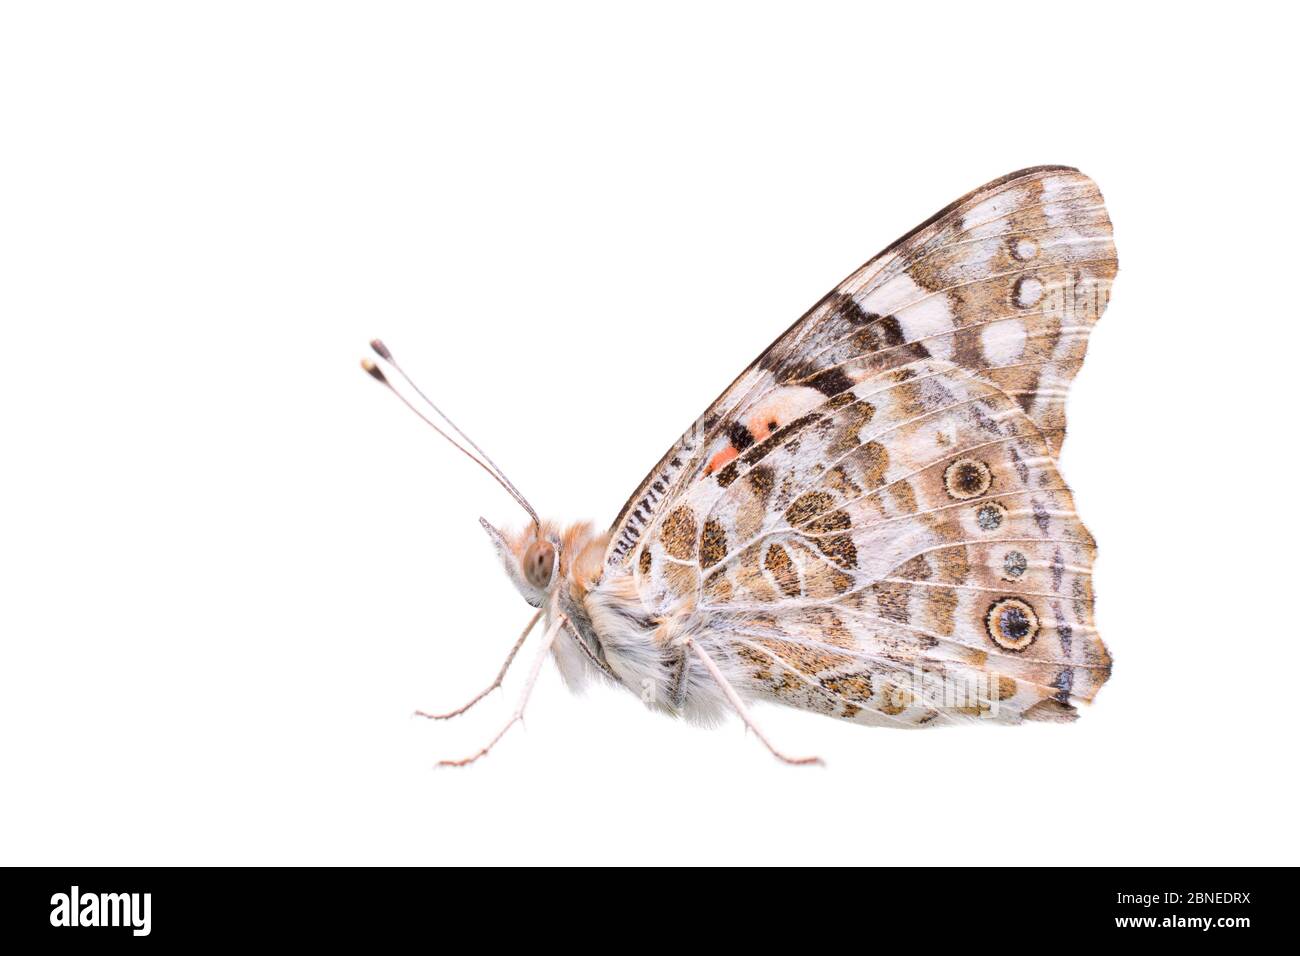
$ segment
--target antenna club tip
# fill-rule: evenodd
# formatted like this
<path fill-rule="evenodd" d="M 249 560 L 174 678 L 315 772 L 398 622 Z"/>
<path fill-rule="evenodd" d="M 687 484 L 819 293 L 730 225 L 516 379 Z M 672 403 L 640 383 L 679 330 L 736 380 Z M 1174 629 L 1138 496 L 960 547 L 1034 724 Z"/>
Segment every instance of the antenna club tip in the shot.
<path fill-rule="evenodd" d="M 384 343 L 377 338 L 370 341 L 370 346 L 374 352 L 387 361 L 392 362 L 392 357 L 391 353 Z"/>
<path fill-rule="evenodd" d="M 363 358 L 360 363 L 363 370 L 378 381 L 386 385 L 387 380 L 383 373 L 373 361 L 367 358 Z"/>

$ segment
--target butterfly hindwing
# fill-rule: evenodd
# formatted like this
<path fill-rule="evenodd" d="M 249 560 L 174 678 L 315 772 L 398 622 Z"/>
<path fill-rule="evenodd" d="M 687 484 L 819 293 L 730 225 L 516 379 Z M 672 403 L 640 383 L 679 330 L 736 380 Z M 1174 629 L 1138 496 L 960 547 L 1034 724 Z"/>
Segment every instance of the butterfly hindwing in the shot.
<path fill-rule="evenodd" d="M 984 680 L 983 694 L 997 693 L 1005 715 L 1016 715 L 1048 700 L 1089 699 L 1108 673 L 1109 661 L 1093 627 L 1089 568 L 1095 551 L 1041 433 L 1016 402 L 966 369 L 928 358 L 877 374 L 799 416 L 803 424 L 752 446 L 676 503 L 642 550 L 633 572 L 644 603 L 655 614 L 670 615 L 687 606 L 694 627 L 722 635 L 750 668 L 756 691 L 817 709 L 928 722 L 945 709 L 918 705 L 906 719 L 896 714 L 899 692 L 918 684 Z"/>
<path fill-rule="evenodd" d="M 711 634 L 755 694 L 844 717 L 915 725 L 990 713 L 1007 718 L 1068 716 L 1070 699 L 1090 699 L 1109 673 L 1109 659 L 1092 625 L 1091 541 L 1054 462 L 1064 433 L 1064 392 L 1082 360 L 1088 331 L 1105 304 L 1116 263 L 1104 206 L 1092 182 L 1073 169 L 1045 167 L 1002 178 L 954 204 L 860 269 L 804 316 L 732 385 L 651 473 L 615 523 L 606 573 L 632 575 L 645 607 L 656 615 L 689 617 L 691 629 Z M 953 683 L 973 688 L 973 695 L 951 698 Z"/>

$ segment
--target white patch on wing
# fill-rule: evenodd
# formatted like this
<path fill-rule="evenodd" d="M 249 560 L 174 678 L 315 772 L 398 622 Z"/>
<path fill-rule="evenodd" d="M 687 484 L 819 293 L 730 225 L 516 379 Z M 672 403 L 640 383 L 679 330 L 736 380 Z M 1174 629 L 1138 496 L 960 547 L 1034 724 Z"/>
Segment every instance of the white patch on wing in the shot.
<path fill-rule="evenodd" d="M 964 230 L 965 234 L 963 238 L 978 239 L 996 239 L 1006 234 L 1010 228 L 1010 219 L 1001 218 L 978 225 L 972 225 Z"/>
<path fill-rule="evenodd" d="M 912 306 L 894 313 L 899 322 L 906 340 L 910 342 L 941 335 L 952 330 L 953 318 L 946 294 L 933 294 Z M 931 354 L 939 358 L 949 358 L 952 350 L 952 341 L 950 337 L 926 342 Z"/>
<path fill-rule="evenodd" d="M 1078 180 L 1075 176 L 1063 175 L 1044 178 L 1041 182 L 1042 200 L 1045 203 L 1055 202 L 1062 198 L 1062 194 L 1068 192 L 1071 186 L 1075 186 Z"/>
<path fill-rule="evenodd" d="M 766 425 L 774 420 L 780 425 L 785 425 L 826 400 L 826 395 L 816 389 L 802 386 L 786 386 L 764 396 L 758 403 L 747 409 L 743 420 L 753 435 L 757 431 L 759 436 L 766 437 L 767 432 Z"/>
<path fill-rule="evenodd" d="M 1013 363 L 1020 358 L 1024 351 L 1026 342 L 1026 330 L 1023 322 L 1019 319 L 990 322 L 981 330 L 981 349 L 987 361 L 992 365 L 1005 365 Z"/>
<path fill-rule="evenodd" d="M 1038 247 L 1036 243 L 1029 239 L 1021 238 L 1015 241 L 1014 252 L 1015 257 L 1021 261 L 1027 261 L 1035 257 L 1038 252 Z"/>
<path fill-rule="evenodd" d="M 962 218 L 962 231 L 969 231 L 1001 219 L 1009 213 L 1025 205 L 1025 193 L 1023 188 L 1015 188 L 1005 190 L 973 207 Z"/>
<path fill-rule="evenodd" d="M 1039 279 L 1033 276 L 1027 276 L 1022 279 L 1016 288 L 1016 304 L 1023 308 L 1029 308 L 1035 305 L 1042 297 L 1044 290 L 1044 285 Z"/>
<path fill-rule="evenodd" d="M 867 295 L 857 300 L 857 304 L 865 311 L 883 315 L 894 314 L 926 297 L 929 293 L 912 280 L 906 273 L 900 273 L 873 290 Z"/>

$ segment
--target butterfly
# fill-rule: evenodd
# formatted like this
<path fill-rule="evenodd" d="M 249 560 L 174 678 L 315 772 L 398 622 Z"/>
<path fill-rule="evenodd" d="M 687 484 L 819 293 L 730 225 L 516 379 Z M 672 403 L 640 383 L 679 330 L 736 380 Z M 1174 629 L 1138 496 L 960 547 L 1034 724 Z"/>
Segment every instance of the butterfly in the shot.
<path fill-rule="evenodd" d="M 517 708 L 500 732 L 474 755 L 441 763 L 462 766 L 480 758 L 519 720 L 544 660 L 551 655 L 569 686 L 600 678 L 635 692 L 652 709 L 709 723 L 734 710 L 774 756 L 790 763 L 818 763 L 819 758 L 788 756 L 761 733 L 749 705 L 765 700 L 859 723 L 902 728 L 1075 719 L 1077 702 L 1091 700 L 1111 673 L 1111 659 L 1095 628 L 1091 571 L 1096 549 L 1058 467 L 1068 387 L 1083 362 L 1089 331 L 1106 306 L 1118 264 L 1103 198 L 1091 179 L 1069 166 L 1040 166 L 1002 176 L 950 204 L 871 259 L 812 307 L 733 381 L 647 475 L 608 529 L 544 522 L 497 466 L 418 389 L 379 339 L 371 347 L 398 372 L 403 389 L 369 358 L 363 367 L 502 484 L 528 513 L 532 523 L 512 534 L 482 522 L 512 583 L 536 611 L 492 684 L 462 708 L 429 718 L 457 717 L 497 688 L 534 625 L 547 625 Z M 403 393 L 412 389 L 455 438 Z"/>

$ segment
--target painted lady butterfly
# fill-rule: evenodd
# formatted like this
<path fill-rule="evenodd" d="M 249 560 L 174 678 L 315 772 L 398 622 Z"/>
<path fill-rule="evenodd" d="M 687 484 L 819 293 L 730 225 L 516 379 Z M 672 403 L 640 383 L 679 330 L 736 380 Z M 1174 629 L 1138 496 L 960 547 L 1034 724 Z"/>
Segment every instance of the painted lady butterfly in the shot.
<path fill-rule="evenodd" d="M 1118 269 L 1111 227 L 1100 193 L 1090 179 L 1070 167 L 1044 166 L 1003 176 L 946 207 L 861 267 L 805 314 L 736 379 L 652 469 L 607 531 L 543 522 L 489 458 L 422 395 L 379 341 L 371 344 L 462 441 L 451 439 L 368 359 L 364 367 L 502 483 L 529 513 L 533 523 L 519 534 L 506 535 L 484 522 L 508 575 L 536 613 L 491 687 L 449 717 L 462 713 L 497 687 L 532 626 L 544 616 L 548 626 L 518 709 L 495 739 L 456 766 L 482 757 L 518 717 L 548 652 L 571 686 L 595 675 L 631 689 L 657 710 L 707 721 L 733 708 L 777 757 L 795 764 L 817 761 L 781 754 L 755 727 L 745 702 L 765 699 L 863 723 L 900 727 L 1075 718 L 1074 702 L 1091 699 L 1110 674 L 1110 658 L 1094 627 L 1090 571 L 1095 549 L 1055 461 L 1065 433 L 1065 398 Z"/>

